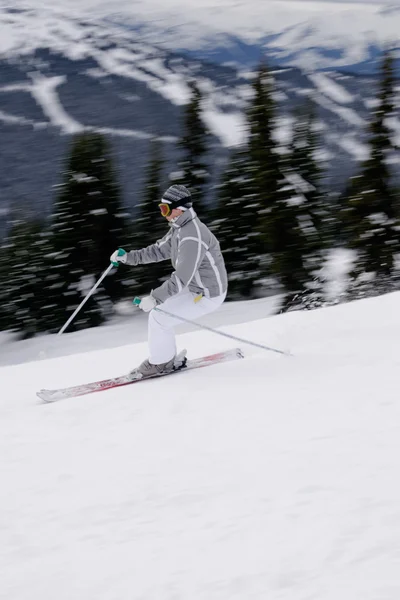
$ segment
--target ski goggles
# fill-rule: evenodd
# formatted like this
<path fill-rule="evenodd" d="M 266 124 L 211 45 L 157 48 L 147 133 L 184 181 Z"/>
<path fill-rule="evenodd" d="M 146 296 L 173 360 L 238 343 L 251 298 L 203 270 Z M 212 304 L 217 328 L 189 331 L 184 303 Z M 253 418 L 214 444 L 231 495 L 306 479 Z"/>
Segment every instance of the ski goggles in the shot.
<path fill-rule="evenodd" d="M 172 211 L 171 212 L 171 208 L 170 204 L 165 203 L 161 203 L 157 206 L 159 206 L 162 216 L 166 217 L 170 215 Z"/>

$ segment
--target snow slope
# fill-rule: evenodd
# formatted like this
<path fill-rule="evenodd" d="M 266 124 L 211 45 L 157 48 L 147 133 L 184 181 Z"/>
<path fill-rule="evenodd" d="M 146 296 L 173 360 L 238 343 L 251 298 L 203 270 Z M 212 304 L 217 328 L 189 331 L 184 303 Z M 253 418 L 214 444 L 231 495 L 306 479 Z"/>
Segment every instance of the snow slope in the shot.
<path fill-rule="evenodd" d="M 146 356 L 146 343 L 103 349 L 99 341 L 96 351 L 1 368 L 0 429 L 0 598 L 10 600 L 126 600 L 397 600 L 400 596 L 400 522 L 398 369 L 399 365 L 400 314 L 398 310 L 400 295 L 396 294 L 307 313 L 296 313 L 223 327 L 226 331 L 279 347 L 290 347 L 295 356 L 291 359 L 246 348 L 246 360 L 50 405 L 38 404 L 34 393 L 37 388 L 73 384 L 123 372 Z M 178 340 L 194 356 L 232 346 L 229 341 L 206 332 L 183 333 Z M 243 303 L 244 318 L 249 311 Z"/>

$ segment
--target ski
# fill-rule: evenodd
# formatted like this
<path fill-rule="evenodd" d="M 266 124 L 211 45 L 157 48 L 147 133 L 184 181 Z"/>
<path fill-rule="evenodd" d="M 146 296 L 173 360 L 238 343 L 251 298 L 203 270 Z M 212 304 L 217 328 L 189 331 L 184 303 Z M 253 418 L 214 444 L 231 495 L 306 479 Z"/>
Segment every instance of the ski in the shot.
<path fill-rule="evenodd" d="M 181 369 L 170 373 L 151 376 L 133 380 L 127 375 L 66 388 L 49 390 L 43 389 L 35 394 L 46 403 L 53 402 L 64 399 L 76 397 L 96 392 L 115 388 L 133 384 L 161 377 L 172 375 L 194 369 L 200 368 L 238 359 L 245 358 L 242 350 L 238 348 L 228 350 L 210 355 L 188 360 L 185 366 Z"/>

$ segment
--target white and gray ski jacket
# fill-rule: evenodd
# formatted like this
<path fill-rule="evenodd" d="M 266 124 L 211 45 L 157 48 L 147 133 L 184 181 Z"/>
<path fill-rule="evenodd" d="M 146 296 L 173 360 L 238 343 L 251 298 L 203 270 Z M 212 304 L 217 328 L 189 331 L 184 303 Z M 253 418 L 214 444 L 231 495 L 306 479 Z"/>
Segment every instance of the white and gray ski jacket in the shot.
<path fill-rule="evenodd" d="M 132 265 L 145 264 L 171 259 L 174 270 L 170 278 L 151 292 L 158 304 L 163 303 L 168 298 L 177 294 L 187 287 L 193 294 L 214 298 L 227 292 L 227 275 L 224 261 L 218 240 L 204 223 L 200 221 L 192 207 L 191 207 L 170 224 L 170 231 L 161 239 L 154 244 L 140 250 L 133 250 L 128 253 L 126 264 Z"/>

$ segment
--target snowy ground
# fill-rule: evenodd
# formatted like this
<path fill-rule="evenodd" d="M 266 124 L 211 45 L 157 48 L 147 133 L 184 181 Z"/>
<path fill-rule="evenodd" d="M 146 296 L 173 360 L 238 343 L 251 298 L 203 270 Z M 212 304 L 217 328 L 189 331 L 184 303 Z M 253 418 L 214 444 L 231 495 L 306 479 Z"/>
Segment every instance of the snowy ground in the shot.
<path fill-rule="evenodd" d="M 398 383 L 400 324 L 399 293 L 307 313 L 295 313 L 222 327 L 226 331 L 290 350 L 296 355 L 290 359 L 246 348 L 246 360 L 49 405 L 40 405 L 34 395 L 38 388 L 73 384 L 126 371 L 146 354 L 146 343 L 106 348 L 99 341 L 95 351 L 0 368 L 2 387 L 0 402 L 0 599 L 13 600 L 305 600 L 397 600 L 400 596 L 400 486 L 399 482 L 400 414 Z M 229 341 L 205 332 L 182 333 L 178 341 L 193 356 L 232 346 Z M 244 322 L 250 315 L 243 304 Z"/>
<path fill-rule="evenodd" d="M 0 332 L 0 366 L 11 365 L 87 352 L 101 348 L 112 348 L 136 344 L 147 340 L 147 316 L 128 301 L 119 305 L 117 309 L 118 315 L 103 327 L 88 329 L 75 333 L 66 333 L 61 336 L 53 335 L 42 336 L 27 340 L 15 342 L 15 335 Z M 244 302 L 227 302 L 215 313 L 202 318 L 198 322 L 203 325 L 211 327 L 218 327 L 262 319 L 274 313 L 278 312 L 280 304 L 279 296 Z M 346 250 L 341 255 L 340 251 L 332 262 L 335 263 L 330 268 L 334 277 L 331 282 L 332 290 L 331 297 L 337 297 L 340 293 L 340 283 L 342 274 L 334 270 L 336 265 L 338 269 L 345 267 Z M 177 333 L 182 333 L 197 330 L 195 326 L 183 324 L 177 328 Z"/>

